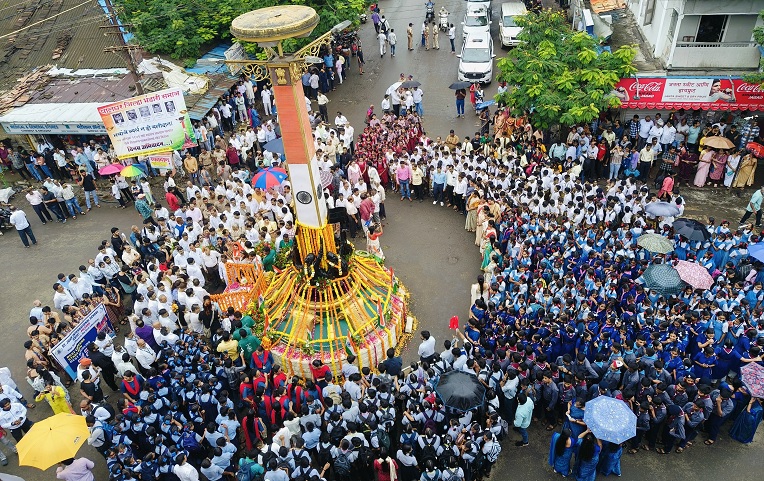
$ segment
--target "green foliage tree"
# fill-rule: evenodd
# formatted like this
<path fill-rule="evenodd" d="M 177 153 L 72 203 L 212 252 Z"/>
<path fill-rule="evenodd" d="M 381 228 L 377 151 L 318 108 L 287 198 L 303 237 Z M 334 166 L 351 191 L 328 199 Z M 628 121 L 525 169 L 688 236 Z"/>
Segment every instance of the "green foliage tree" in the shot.
<path fill-rule="evenodd" d="M 744 76 L 745 81 L 752 84 L 758 84 L 764 88 L 764 56 L 760 60 L 759 72 L 754 73 Z M 755 42 L 761 46 L 764 46 L 764 26 L 759 26 L 754 28 L 753 33 L 753 38 Z M 764 9 L 759 14 L 760 19 L 764 20 Z"/>
<path fill-rule="evenodd" d="M 515 20 L 523 29 L 519 37 L 522 42 L 498 62 L 498 80 L 507 82 L 509 89 L 497 98 L 514 109 L 531 111 L 534 124 L 546 129 L 555 123 L 572 124 L 593 120 L 603 109 L 620 106 L 620 101 L 610 93 L 620 78 L 627 77 L 636 72 L 633 62 L 637 49 L 632 46 L 622 46 L 612 53 L 605 51 L 598 54 L 598 41 L 586 33 L 573 31 L 562 13 L 545 10 L 537 14 L 531 12 Z"/>
<path fill-rule="evenodd" d="M 231 39 L 230 28 L 231 21 L 239 15 L 255 9 L 276 5 L 281 3 L 291 5 L 298 4 L 312 6 L 320 16 L 320 22 L 311 37 L 295 40 L 287 46 L 291 49 L 298 49 L 329 30 L 335 25 L 345 20 L 357 23 L 358 15 L 363 12 L 367 4 L 365 0 L 298 0 L 287 2 L 278 2 L 274 0 L 217 0 L 213 2 L 201 0 L 113 0 L 121 20 L 132 25 L 130 29 L 135 35 L 138 42 L 149 52 L 167 54 L 179 59 L 197 58 L 200 54 L 201 47 L 205 44 Z"/>

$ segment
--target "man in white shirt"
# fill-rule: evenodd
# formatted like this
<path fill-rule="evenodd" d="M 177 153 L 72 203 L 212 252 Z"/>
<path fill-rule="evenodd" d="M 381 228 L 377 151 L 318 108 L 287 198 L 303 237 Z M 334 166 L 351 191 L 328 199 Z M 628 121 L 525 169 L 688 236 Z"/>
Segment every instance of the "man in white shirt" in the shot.
<path fill-rule="evenodd" d="M 199 474 L 195 467 L 187 462 L 186 455 L 181 453 L 175 459 L 176 464 L 173 468 L 173 473 L 182 481 L 199 481 Z"/>
<path fill-rule="evenodd" d="M 9 222 L 15 227 L 26 249 L 29 248 L 29 239 L 35 246 L 37 242 L 26 215 L 22 210 L 19 210 L 13 205 L 8 208 L 12 212 L 9 218 Z"/>
<path fill-rule="evenodd" d="M 436 342 L 435 338 L 431 335 L 429 331 L 425 330 L 421 332 L 422 343 L 421 341 L 418 349 L 418 353 L 421 361 L 431 362 L 431 361 L 435 354 L 435 348 Z"/>
<path fill-rule="evenodd" d="M 348 124 L 348 120 L 347 119 L 342 113 L 338 111 L 334 121 L 335 126 L 339 127 L 344 126 Z"/>
<path fill-rule="evenodd" d="M 55 308 L 61 310 L 62 310 L 64 306 L 74 306 L 76 303 L 75 299 L 70 292 L 65 289 L 64 286 L 59 283 L 53 285 L 55 291 L 53 299 Z"/>

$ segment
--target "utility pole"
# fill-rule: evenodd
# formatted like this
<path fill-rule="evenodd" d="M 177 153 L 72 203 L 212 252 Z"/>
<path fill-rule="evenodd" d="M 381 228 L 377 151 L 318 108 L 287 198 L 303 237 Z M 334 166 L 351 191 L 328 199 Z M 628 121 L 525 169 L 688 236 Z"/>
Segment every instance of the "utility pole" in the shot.
<path fill-rule="evenodd" d="M 137 94 L 141 95 L 145 94 L 143 88 L 138 70 L 138 66 L 132 53 L 134 51 L 142 49 L 139 45 L 127 44 L 129 45 L 125 45 L 108 47 L 104 48 L 104 52 L 116 53 L 120 53 L 124 52 L 126 56 L 126 62 L 128 69 L 133 77 Z M 117 32 L 109 32 L 112 33 L 119 33 Z M 106 26 L 101 28 L 107 28 Z"/>
<path fill-rule="evenodd" d="M 124 39 L 124 34 L 127 33 L 127 28 L 132 26 L 132 24 L 121 24 L 110 0 L 103 1 L 110 13 L 106 18 L 108 23 L 99 27 L 104 30 L 104 35 L 117 35 L 119 45 L 104 48 L 104 52 L 108 52 L 120 54 L 126 54 L 123 58 L 126 62 L 127 67 L 133 77 L 133 80 L 137 94 L 141 95 L 145 94 L 138 69 L 138 65 L 132 52 L 141 50 L 140 44 L 127 44 Z"/>

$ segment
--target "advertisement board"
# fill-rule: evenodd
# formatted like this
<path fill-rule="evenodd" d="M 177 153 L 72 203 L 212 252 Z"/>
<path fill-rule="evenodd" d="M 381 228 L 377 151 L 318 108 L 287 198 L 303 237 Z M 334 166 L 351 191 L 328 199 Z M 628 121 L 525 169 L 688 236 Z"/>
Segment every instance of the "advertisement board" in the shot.
<path fill-rule="evenodd" d="M 171 151 L 196 145 L 196 140 L 181 89 L 175 88 L 160 91 L 101 106 L 98 111 L 119 159 Z"/>
<path fill-rule="evenodd" d="M 764 110 L 764 92 L 759 85 L 746 83 L 741 79 L 719 78 L 642 77 L 622 79 L 616 84 L 613 94 L 621 100 L 623 108 L 669 110 L 679 109 L 694 110 L 748 110 L 753 111 Z"/>
<path fill-rule="evenodd" d="M 56 360 L 74 380 L 77 376 L 77 369 L 80 359 L 89 355 L 87 347 L 90 342 L 94 342 L 99 332 L 104 331 L 111 337 L 115 336 L 113 327 L 108 317 L 107 312 L 103 304 L 99 304 L 56 345 L 51 350 L 52 355 Z"/>

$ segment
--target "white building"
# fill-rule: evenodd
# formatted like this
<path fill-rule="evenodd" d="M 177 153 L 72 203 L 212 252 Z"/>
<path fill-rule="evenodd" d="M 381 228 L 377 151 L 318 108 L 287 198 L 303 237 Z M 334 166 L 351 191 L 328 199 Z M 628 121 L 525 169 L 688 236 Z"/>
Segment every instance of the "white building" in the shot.
<path fill-rule="evenodd" d="M 722 1 L 700 0 L 629 0 L 628 5 L 652 51 L 655 58 L 661 60 L 670 73 L 685 72 L 721 72 L 739 73 L 758 69 L 762 52 L 753 40 L 752 32 L 755 27 L 764 24 L 757 14 L 764 9 L 764 0 L 728 0 Z"/>

